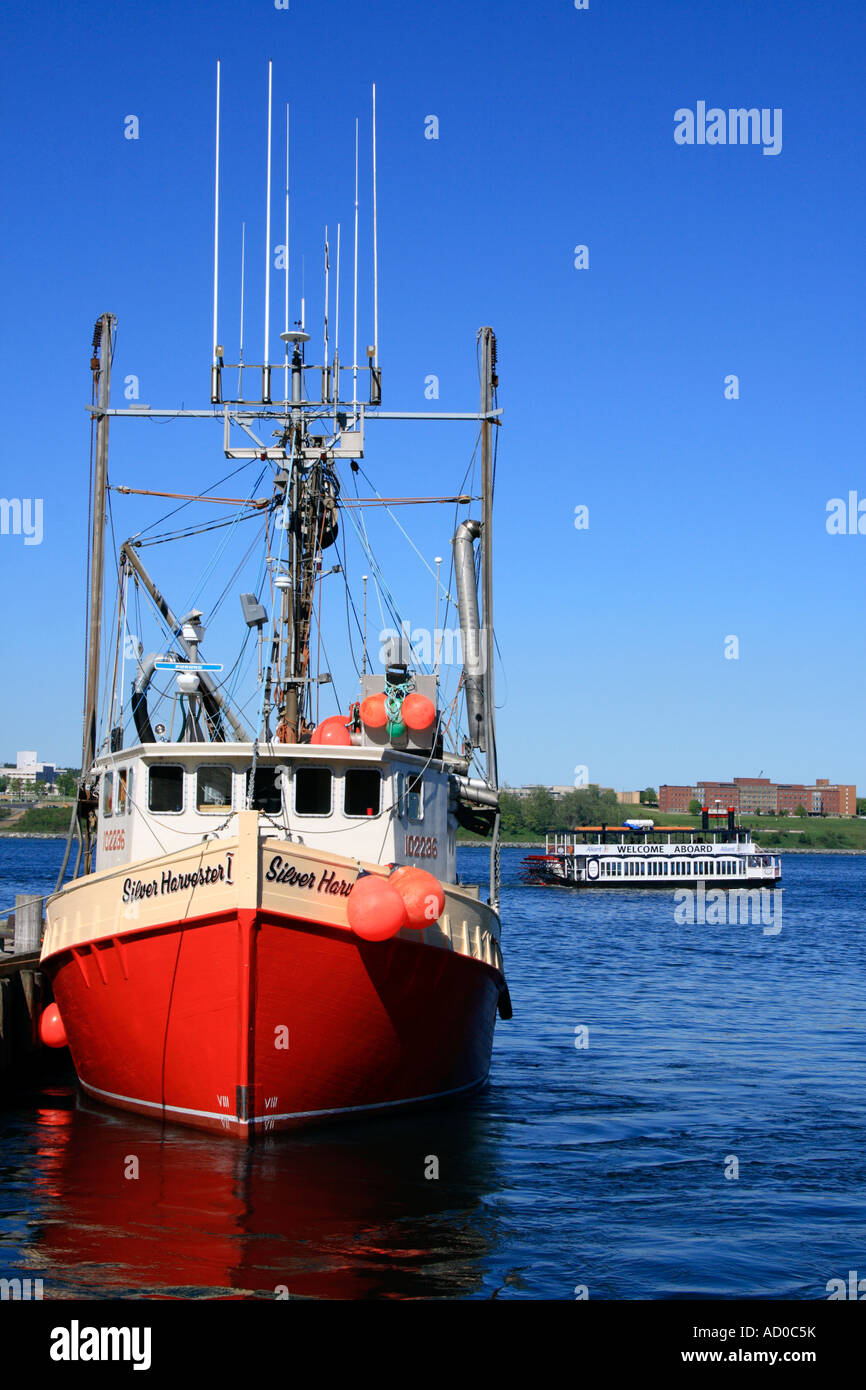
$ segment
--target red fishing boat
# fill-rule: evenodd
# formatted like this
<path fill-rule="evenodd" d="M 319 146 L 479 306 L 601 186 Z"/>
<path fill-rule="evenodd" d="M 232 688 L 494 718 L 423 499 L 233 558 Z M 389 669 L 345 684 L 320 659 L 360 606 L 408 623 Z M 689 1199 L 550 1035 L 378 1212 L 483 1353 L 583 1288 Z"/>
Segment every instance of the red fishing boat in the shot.
<path fill-rule="evenodd" d="M 344 361 L 329 337 L 329 246 L 326 238 L 323 361 L 309 365 L 305 312 L 290 326 L 287 270 L 282 362 L 272 360 L 269 335 L 270 255 L 267 260 L 264 363 L 228 365 L 218 338 L 218 157 L 211 401 L 208 410 L 112 408 L 109 388 L 117 323 L 109 313 L 96 322 L 92 356 L 95 433 L 87 675 L 81 788 L 57 891 L 48 901 L 42 959 L 56 998 L 41 1024 L 46 1042 L 69 1045 L 82 1088 L 108 1105 L 242 1137 L 325 1120 L 427 1104 L 471 1093 L 488 1078 L 495 1016 L 511 1016 L 500 945 L 498 865 L 499 815 L 494 723 L 491 543 L 497 374 L 495 335 L 480 329 L 481 397 L 479 411 L 445 418 L 470 420 L 481 437 L 477 494 L 399 498 L 357 494 L 367 424 L 399 417 L 381 411 L 374 220 L 373 340 L 365 365 Z M 176 614 L 144 564 L 140 530 L 117 551 L 114 647 L 103 636 L 109 419 L 188 417 L 220 420 L 224 455 L 249 473 L 244 499 L 215 498 L 212 485 L 190 493 L 115 486 L 114 493 L 185 501 L 193 519 L 165 542 L 194 544 L 213 528 L 212 505 L 235 506 L 234 522 L 258 527 L 258 540 L 237 566 L 226 545 L 207 557 L 197 594 L 217 594 L 206 628 L 223 656 L 233 631 L 221 603 L 245 567 L 256 576 L 241 598 L 230 660 L 205 661 L 203 608 Z M 404 618 L 383 575 L 364 508 L 395 519 L 398 505 L 446 502 L 456 507 L 450 573 L 434 559 L 436 627 L 432 643 Z M 457 882 L 456 831 L 460 823 L 491 836 L 490 887 Z M 378 601 L 394 623 L 369 651 L 365 575 L 361 617 L 347 574 L 358 559 L 372 572 Z M 325 714 L 323 695 L 332 695 L 339 643 L 355 665 L 357 687 L 341 711 Z M 456 609 L 457 660 L 444 661 L 440 606 Z M 149 656 L 139 634 L 146 621 L 156 630 Z M 270 221 L 271 85 L 268 81 L 268 152 Z M 345 589 L 335 603 L 326 582 L 332 574 Z M 73 877 L 62 881 L 74 846 Z M 266 446 L 253 430 L 273 433 Z M 252 374 L 258 394 L 244 394 Z M 339 561 L 323 569 L 328 549 Z"/>

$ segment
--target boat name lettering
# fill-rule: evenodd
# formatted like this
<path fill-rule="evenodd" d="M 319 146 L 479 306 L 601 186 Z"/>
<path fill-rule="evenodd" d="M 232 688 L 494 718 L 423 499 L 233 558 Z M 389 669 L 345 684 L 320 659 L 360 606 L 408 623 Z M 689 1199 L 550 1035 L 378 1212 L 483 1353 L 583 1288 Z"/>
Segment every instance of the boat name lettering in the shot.
<path fill-rule="evenodd" d="M 186 872 L 175 873 L 170 868 L 163 871 L 161 878 L 148 881 L 130 878 L 125 879 L 123 886 L 122 900 L 125 904 L 153 897 L 166 895 L 220 882 L 233 884 L 232 871 L 233 851 L 225 855 L 225 864 L 209 865 Z"/>
<path fill-rule="evenodd" d="M 333 895 L 348 896 L 354 884 L 343 879 L 338 879 L 334 871 L 324 870 L 316 883 L 317 874 L 315 870 L 301 871 L 292 864 L 284 863 L 282 856 L 276 854 L 271 860 L 265 876 L 265 881 L 271 883 L 285 883 L 300 888 L 315 889 L 319 892 L 325 892 Z"/>
<path fill-rule="evenodd" d="M 712 843 L 694 843 L 689 845 L 673 846 L 660 844 L 656 845 L 628 846 L 617 845 L 617 850 L 620 855 L 640 855 L 663 854 L 685 855 L 712 854 L 715 847 Z"/>

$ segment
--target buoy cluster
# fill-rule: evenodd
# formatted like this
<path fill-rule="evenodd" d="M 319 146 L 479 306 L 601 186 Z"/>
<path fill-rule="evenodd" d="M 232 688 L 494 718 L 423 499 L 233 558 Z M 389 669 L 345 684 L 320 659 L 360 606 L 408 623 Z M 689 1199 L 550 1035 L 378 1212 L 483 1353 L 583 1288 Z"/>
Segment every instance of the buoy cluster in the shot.
<path fill-rule="evenodd" d="M 350 929 L 366 941 L 382 941 L 393 937 L 404 927 L 422 931 L 437 921 L 444 910 L 445 894 L 439 881 L 428 871 L 412 866 L 399 866 L 387 878 L 364 872 L 353 886 L 347 900 L 347 916 Z"/>
<path fill-rule="evenodd" d="M 365 727 L 372 729 L 387 728 L 388 738 L 395 739 L 402 737 L 408 730 L 419 734 L 431 729 L 436 717 L 436 707 L 431 699 L 417 692 L 408 693 L 400 700 L 389 693 L 382 692 L 368 696 L 360 703 L 360 718 Z"/>
<path fill-rule="evenodd" d="M 431 729 L 436 719 L 436 707 L 431 699 L 417 692 L 408 693 L 400 700 L 392 692 L 372 694 L 359 703 L 360 722 L 369 730 L 387 730 L 388 739 L 396 740 L 411 732 L 415 734 L 423 734 Z M 350 723 L 344 715 L 336 715 L 327 718 L 316 726 L 310 739 L 311 745 L 350 746 L 353 742 Z"/>

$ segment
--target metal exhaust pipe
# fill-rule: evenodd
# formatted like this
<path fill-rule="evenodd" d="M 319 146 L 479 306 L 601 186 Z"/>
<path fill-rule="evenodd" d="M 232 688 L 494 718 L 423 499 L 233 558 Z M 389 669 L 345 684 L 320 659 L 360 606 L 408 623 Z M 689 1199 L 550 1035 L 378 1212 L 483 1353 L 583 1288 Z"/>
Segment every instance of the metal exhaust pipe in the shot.
<path fill-rule="evenodd" d="M 481 522 L 469 519 L 460 524 L 452 542 L 455 566 L 459 617 L 463 649 L 464 686 L 471 744 L 484 752 L 486 747 L 484 668 L 474 556 L 474 543 L 482 534 Z"/>

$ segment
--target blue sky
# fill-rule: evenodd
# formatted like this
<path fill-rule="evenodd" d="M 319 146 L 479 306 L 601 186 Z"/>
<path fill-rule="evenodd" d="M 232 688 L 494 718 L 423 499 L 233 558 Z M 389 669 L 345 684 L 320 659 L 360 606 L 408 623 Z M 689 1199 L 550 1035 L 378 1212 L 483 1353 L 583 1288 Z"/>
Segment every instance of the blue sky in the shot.
<path fill-rule="evenodd" d="M 247 223 L 247 360 L 261 353 L 267 59 L 275 61 L 274 243 L 282 241 L 281 110 L 292 101 L 293 285 L 304 279 L 311 320 L 320 322 L 322 228 L 343 222 L 343 340 L 347 343 L 353 120 L 362 118 L 361 342 L 370 341 L 368 92 L 378 83 L 381 359 L 386 409 L 425 409 L 425 378 L 440 377 L 440 410 L 476 407 L 475 329 L 490 322 L 498 333 L 503 427 L 499 454 L 496 535 L 501 773 L 510 782 L 570 783 L 579 764 L 601 784 L 628 787 L 763 773 L 779 780 L 866 781 L 863 732 L 865 535 L 827 535 L 827 501 L 865 490 L 862 81 L 866 15 L 856 3 L 589 3 L 380 3 L 292 0 L 288 13 L 269 3 L 13 4 L 3 6 L 0 108 L 4 285 L 0 362 L 6 393 L 0 495 L 45 498 L 42 545 L 0 535 L 5 616 L 1 759 L 27 747 L 63 763 L 79 760 L 90 344 L 93 320 L 107 308 L 120 320 L 114 384 L 134 372 L 145 403 L 206 406 L 210 360 L 214 69 L 223 60 L 222 337 L 236 344 L 241 220 Z M 117 422 L 111 437 L 112 482 L 191 492 L 228 472 L 217 427 Z M 365 468 L 382 494 L 456 490 L 473 449 L 471 426 L 371 426 Z M 698 103 L 783 110 L 783 150 L 770 158 L 757 146 L 678 146 L 673 113 Z M 413 623 L 432 625 L 432 580 L 400 537 L 381 528 L 380 558 Z M 450 511 L 404 518 L 424 555 L 449 555 Z M 179 608 L 195 591 L 195 573 L 151 550 L 156 579 Z M 231 661 L 240 617 L 233 597 L 212 631 L 211 658 Z M 115 526 L 124 535 L 164 509 L 114 498 Z M 271 315 L 277 348 L 283 285 L 275 274 Z M 335 625 L 329 655 L 335 672 L 348 670 Z M 139 116 L 140 139 L 123 139 L 126 115 Z M 575 245 L 589 246 L 589 270 L 574 269 Z M 589 506 L 589 529 L 574 529 L 576 505 Z M 724 399 L 727 375 L 739 376 L 739 400 Z M 429 114 L 439 117 L 439 140 L 423 138 Z M 739 659 L 724 658 L 727 636 L 739 637 Z M 343 705 L 355 691 L 345 675 L 337 685 Z"/>

